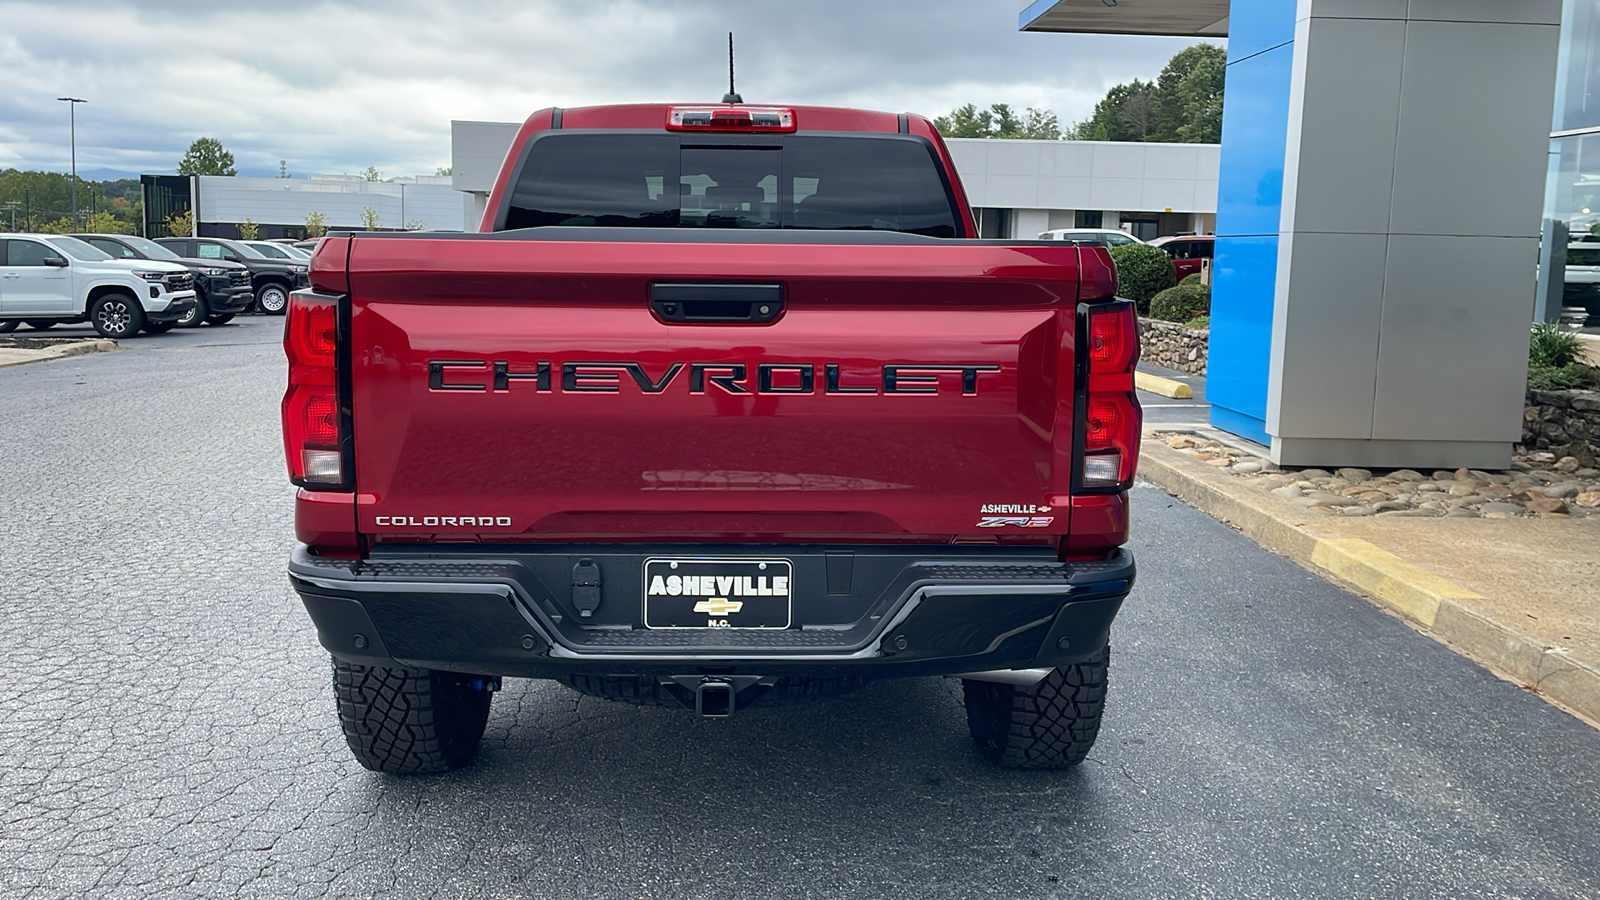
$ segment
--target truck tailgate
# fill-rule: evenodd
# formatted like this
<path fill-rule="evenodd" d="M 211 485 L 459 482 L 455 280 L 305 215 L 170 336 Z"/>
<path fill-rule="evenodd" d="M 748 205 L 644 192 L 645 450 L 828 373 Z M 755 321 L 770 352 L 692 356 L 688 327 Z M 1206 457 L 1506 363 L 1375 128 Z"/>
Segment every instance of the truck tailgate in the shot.
<path fill-rule="evenodd" d="M 815 235 L 795 241 L 620 240 L 584 241 L 361 236 L 350 244 L 352 411 L 359 530 L 378 537 L 504 540 L 922 540 L 960 535 L 1052 535 L 1066 533 L 1074 416 L 1072 407 L 1079 250 L 1070 245 L 950 241 L 931 243 L 818 243 Z M 651 304 L 653 285 L 756 284 L 768 297 L 781 290 L 782 310 L 771 323 L 667 322 Z"/>

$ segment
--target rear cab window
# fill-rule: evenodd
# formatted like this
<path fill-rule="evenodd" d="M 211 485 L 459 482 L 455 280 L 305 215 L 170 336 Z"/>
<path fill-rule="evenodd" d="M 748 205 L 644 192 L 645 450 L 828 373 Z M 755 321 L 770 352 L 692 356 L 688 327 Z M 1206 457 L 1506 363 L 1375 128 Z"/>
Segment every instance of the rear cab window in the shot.
<path fill-rule="evenodd" d="M 681 135 L 617 130 L 605 132 L 544 132 L 529 143 L 500 224 L 500 230 L 547 226 L 883 230 L 939 237 L 961 237 L 960 217 L 932 145 L 919 138 L 896 135 Z"/>

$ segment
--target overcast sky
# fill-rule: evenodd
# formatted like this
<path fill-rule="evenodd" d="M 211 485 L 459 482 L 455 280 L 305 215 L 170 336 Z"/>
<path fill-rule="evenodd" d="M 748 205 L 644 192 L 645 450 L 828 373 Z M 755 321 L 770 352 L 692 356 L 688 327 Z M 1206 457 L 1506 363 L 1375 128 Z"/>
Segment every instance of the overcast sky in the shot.
<path fill-rule="evenodd" d="M 282 158 L 294 174 L 356 172 L 375 164 L 386 176 L 428 174 L 450 162 L 450 120 L 520 121 L 537 108 L 626 102 L 718 100 L 726 86 L 726 31 L 736 31 L 738 86 L 746 101 L 853 106 L 938 115 L 965 101 L 1054 109 L 1065 124 L 1086 117 L 1108 86 L 1137 77 L 1152 79 L 1171 55 L 1192 40 L 1018 33 L 1016 0 L 596 0 L 387 0 L 383 2 L 157 3 L 0 0 L 0 167 L 67 169 L 67 94 L 90 101 L 77 107 L 78 168 L 170 173 L 193 137 L 217 136 L 234 155 L 241 175 L 274 175 Z"/>

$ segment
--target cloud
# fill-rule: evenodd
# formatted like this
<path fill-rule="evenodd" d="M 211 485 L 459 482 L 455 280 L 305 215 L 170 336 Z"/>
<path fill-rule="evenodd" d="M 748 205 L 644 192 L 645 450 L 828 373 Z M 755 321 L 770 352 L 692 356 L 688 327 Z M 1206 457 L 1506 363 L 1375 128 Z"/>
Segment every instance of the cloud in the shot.
<path fill-rule="evenodd" d="M 1085 117 L 1109 85 L 1136 77 L 1151 78 L 1187 40 L 1017 33 L 1015 4 L 967 0 L 808 0 L 804 4 L 751 0 L 523 0 L 344 2 L 277 0 L 270 4 L 91 2 L 0 2 L 0 167 L 65 169 L 67 162 L 67 109 L 54 98 L 71 94 L 91 101 L 78 107 L 78 166 L 170 172 L 191 140 L 204 134 L 222 139 L 244 174 L 274 174 L 282 158 L 293 173 L 356 172 L 372 164 L 389 175 L 427 173 L 449 161 L 450 119 L 519 121 L 536 108 L 625 102 L 718 100 L 726 87 L 726 31 L 737 32 L 737 85 L 747 101 L 856 106 L 938 115 L 963 102 L 1001 102 L 1056 110 L 1064 123 Z"/>

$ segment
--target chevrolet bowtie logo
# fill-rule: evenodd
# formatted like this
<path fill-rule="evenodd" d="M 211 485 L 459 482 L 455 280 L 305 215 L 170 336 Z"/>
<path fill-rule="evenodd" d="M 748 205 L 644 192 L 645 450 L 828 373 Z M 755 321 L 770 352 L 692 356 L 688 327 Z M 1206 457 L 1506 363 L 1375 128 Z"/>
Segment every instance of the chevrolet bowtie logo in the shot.
<path fill-rule="evenodd" d="M 743 601 L 732 601 L 725 598 L 712 598 L 697 602 L 693 608 L 694 612 L 720 617 L 740 612 L 743 605 Z"/>

